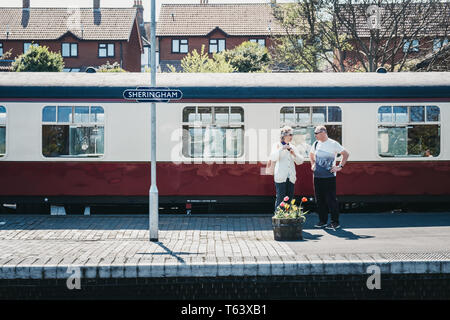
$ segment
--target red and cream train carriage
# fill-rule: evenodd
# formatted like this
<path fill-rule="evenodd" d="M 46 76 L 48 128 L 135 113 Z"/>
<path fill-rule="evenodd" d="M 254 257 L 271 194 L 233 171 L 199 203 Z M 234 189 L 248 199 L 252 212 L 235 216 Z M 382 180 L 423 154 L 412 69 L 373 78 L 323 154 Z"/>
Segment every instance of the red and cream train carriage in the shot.
<path fill-rule="evenodd" d="M 182 89 L 183 100 L 157 104 L 157 181 L 161 206 L 207 203 L 213 211 L 223 204 L 249 204 L 254 207 L 260 203 L 270 211 L 275 193 L 272 176 L 264 175 L 265 162 L 272 144 L 279 139 L 279 128 L 287 124 L 295 128 L 294 142 L 307 154 L 313 138 L 312 129 L 316 124 L 326 124 L 331 137 L 341 142 L 351 153 L 348 165 L 337 177 L 339 201 L 449 201 L 450 194 L 450 73 L 320 73 L 298 74 L 158 74 L 158 86 Z M 0 203 L 17 205 L 33 212 L 48 211 L 49 206 L 144 204 L 148 201 L 150 178 L 150 104 L 123 100 L 123 90 L 148 85 L 149 76 L 145 74 L 122 74 L 0 73 Z M 312 175 L 307 159 L 304 164 L 297 167 L 296 195 L 313 196 Z"/>

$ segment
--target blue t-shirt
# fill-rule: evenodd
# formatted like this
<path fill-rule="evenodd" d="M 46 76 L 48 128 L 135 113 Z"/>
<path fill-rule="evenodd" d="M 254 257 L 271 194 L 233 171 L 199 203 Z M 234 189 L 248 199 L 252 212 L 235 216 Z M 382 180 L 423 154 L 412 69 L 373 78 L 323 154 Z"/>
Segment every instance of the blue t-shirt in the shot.
<path fill-rule="evenodd" d="M 314 142 L 310 152 L 311 153 L 315 154 L 315 161 L 314 178 L 328 178 L 335 177 L 336 173 L 330 172 L 336 161 L 336 155 L 344 150 L 346 150 L 339 143 L 332 139 L 329 138 L 324 142 L 317 141 L 317 144 Z"/>

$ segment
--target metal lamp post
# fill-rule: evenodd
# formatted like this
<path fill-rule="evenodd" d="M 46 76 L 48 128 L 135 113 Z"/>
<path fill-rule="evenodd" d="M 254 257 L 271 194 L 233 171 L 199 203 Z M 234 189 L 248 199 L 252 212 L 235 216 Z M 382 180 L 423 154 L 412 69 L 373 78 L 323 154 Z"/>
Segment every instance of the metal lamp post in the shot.
<path fill-rule="evenodd" d="M 158 239 L 159 220 L 158 213 L 159 206 L 158 199 L 158 192 L 156 180 L 156 103 L 152 101 L 151 106 L 151 186 L 149 192 L 149 225 L 150 241 L 156 242 Z M 151 87 L 156 88 L 156 24 L 155 13 L 156 9 L 155 0 L 151 0 L 151 76 Z"/>

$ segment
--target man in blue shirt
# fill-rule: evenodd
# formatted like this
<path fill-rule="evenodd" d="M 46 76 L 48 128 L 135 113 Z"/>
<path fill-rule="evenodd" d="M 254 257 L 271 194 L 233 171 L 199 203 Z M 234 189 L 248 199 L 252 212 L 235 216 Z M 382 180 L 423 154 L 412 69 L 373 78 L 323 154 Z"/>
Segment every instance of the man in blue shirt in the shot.
<path fill-rule="evenodd" d="M 326 126 L 316 126 L 314 133 L 317 140 L 312 146 L 310 151 L 311 169 L 314 173 L 314 186 L 315 196 L 320 222 L 314 227 L 321 228 L 326 227 L 333 230 L 340 228 L 339 219 L 339 208 L 336 196 L 336 173 L 342 170 L 347 161 L 349 154 L 338 142 L 328 137 Z M 340 164 L 336 166 L 336 155 L 341 153 L 342 157 Z M 327 226 L 328 216 L 328 212 L 331 212 L 331 223 Z"/>

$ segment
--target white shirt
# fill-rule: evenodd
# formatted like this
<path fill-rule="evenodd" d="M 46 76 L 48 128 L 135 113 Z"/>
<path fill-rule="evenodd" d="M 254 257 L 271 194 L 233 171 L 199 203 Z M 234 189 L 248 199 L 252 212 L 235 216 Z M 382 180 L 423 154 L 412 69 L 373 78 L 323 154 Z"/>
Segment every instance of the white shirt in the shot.
<path fill-rule="evenodd" d="M 296 156 L 295 157 L 287 150 L 282 148 L 282 143 L 277 143 L 272 146 L 272 151 L 270 156 L 270 160 L 276 162 L 274 170 L 274 181 L 277 183 L 285 183 L 288 177 L 290 181 L 295 184 L 296 180 L 296 173 L 295 164 L 299 165 L 303 163 L 304 159 L 302 155 L 301 156 L 297 149 L 293 144 L 289 144 Z"/>
<path fill-rule="evenodd" d="M 338 142 L 332 139 L 328 138 L 325 142 L 317 141 L 317 147 L 314 142 L 309 153 L 315 154 L 315 163 L 314 178 L 326 178 L 335 177 L 337 173 L 333 173 L 330 171 L 336 163 L 336 155 L 341 152 L 345 150 Z"/>

